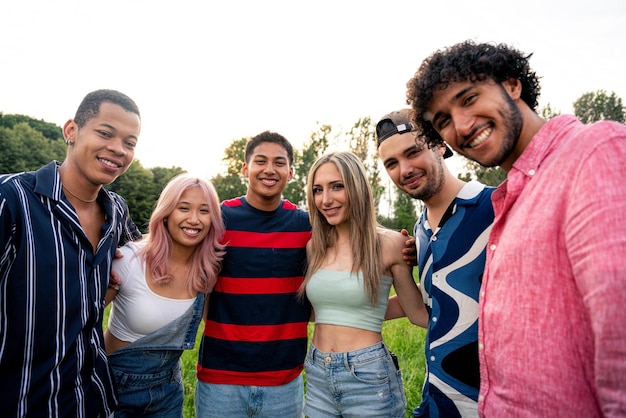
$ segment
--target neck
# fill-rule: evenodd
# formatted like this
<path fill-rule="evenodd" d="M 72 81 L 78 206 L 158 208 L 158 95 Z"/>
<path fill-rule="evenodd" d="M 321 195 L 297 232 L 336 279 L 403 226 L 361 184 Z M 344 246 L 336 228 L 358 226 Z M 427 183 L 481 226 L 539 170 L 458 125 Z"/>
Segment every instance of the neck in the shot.
<path fill-rule="evenodd" d="M 66 197 L 71 197 L 76 200 L 83 203 L 88 204 L 95 202 L 101 188 L 89 182 L 81 186 L 81 183 L 87 182 L 87 179 L 83 176 L 79 175 L 75 169 L 73 169 L 74 166 L 66 161 L 64 161 L 58 169 L 59 175 L 63 189 L 66 193 Z M 70 181 L 74 179 L 77 181 Z M 90 197 L 86 195 L 91 194 Z"/>
<path fill-rule="evenodd" d="M 463 181 L 453 176 L 450 172 L 446 170 L 445 181 L 443 188 L 440 192 L 436 194 L 430 199 L 424 203 L 430 213 L 434 212 L 445 211 L 453 200 L 454 200 L 460 191 L 466 183 Z"/>
<path fill-rule="evenodd" d="M 249 204 L 256 209 L 270 212 L 276 210 L 281 205 L 282 195 L 279 195 L 266 198 L 252 193 L 247 193 L 245 197 L 248 204 Z"/>
<path fill-rule="evenodd" d="M 79 196 L 70 190 L 67 186 L 63 185 L 62 188 L 63 186 L 64 191 L 74 198 L 84 203 L 91 203 L 95 202 L 98 196 L 98 193 L 96 193 L 95 197 L 90 198 L 86 199 Z"/>

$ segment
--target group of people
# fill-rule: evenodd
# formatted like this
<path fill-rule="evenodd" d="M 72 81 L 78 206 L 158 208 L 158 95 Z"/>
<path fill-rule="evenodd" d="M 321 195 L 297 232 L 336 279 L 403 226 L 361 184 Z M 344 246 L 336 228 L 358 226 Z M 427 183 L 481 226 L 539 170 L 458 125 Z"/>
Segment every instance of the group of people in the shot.
<path fill-rule="evenodd" d="M 626 417 L 626 273 L 621 256 L 626 250 L 626 126 L 608 121 L 585 125 L 569 114 L 546 121 L 536 113 L 540 84 L 527 55 L 507 45 L 466 41 L 438 51 L 427 57 L 407 84 L 408 107 L 384 115 L 376 124 L 376 143 L 381 163 L 398 189 L 425 204 L 413 230 L 415 240 L 377 225 L 374 201 L 363 164 L 351 152 L 333 152 L 318 158 L 309 170 L 306 188 L 308 212 L 281 197 L 293 173 L 293 146 L 280 134 L 268 131 L 255 136 L 246 144 L 243 174 L 249 182 L 245 196 L 221 202 L 210 182 L 186 175 L 176 176 L 162 191 L 144 237 L 132 222 L 124 199 L 102 187 L 124 173 L 132 161 L 141 126 L 139 110 L 130 98 L 113 90 L 101 90 L 88 94 L 62 130 L 69 149 L 63 163 L 53 162 L 34 172 L 0 175 L 0 406 L 5 416 L 97 417 L 114 416 L 182 417 L 181 353 L 193 347 L 201 319 L 205 319 L 198 359 L 195 405 L 197 417 L 405 417 L 407 407 L 399 362 L 385 344 L 381 331 L 383 321 L 405 316 L 426 330 L 426 371 L 421 403 L 413 411 L 414 417 L 535 416 Z M 452 150 L 487 167 L 500 166 L 508 178 L 497 188 L 453 177 L 445 162 Z M 113 300 L 108 329 L 102 333 L 103 308 Z M 413 280 L 411 249 L 416 259 L 420 285 Z M 311 344 L 307 338 L 309 321 L 315 323 Z"/>

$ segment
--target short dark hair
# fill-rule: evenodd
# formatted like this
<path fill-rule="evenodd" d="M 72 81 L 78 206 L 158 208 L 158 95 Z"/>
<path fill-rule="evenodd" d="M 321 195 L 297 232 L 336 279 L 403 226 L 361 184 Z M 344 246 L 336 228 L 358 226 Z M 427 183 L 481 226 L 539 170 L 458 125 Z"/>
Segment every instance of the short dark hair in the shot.
<path fill-rule="evenodd" d="M 522 87 L 521 98 L 531 109 L 536 110 L 541 89 L 538 76 L 529 66 L 529 60 L 532 54 L 525 54 L 518 50 L 505 44 L 485 43 L 476 43 L 470 39 L 442 50 L 438 50 L 424 60 L 414 75 L 407 83 L 407 103 L 411 105 L 413 112 L 411 117 L 426 138 L 438 138 L 439 136 L 430 123 L 425 120 L 424 114 L 432 99 L 434 92 L 446 88 L 450 83 L 465 81 L 475 82 L 491 79 L 499 84 L 511 78 L 520 80 Z"/>
<path fill-rule="evenodd" d="M 91 119 L 99 115 L 101 103 L 106 102 L 118 105 L 125 109 L 126 111 L 134 113 L 141 118 L 138 107 L 132 99 L 126 95 L 116 90 L 101 89 L 89 93 L 84 97 L 75 114 L 74 121 L 80 129 Z"/>
<path fill-rule="evenodd" d="M 246 163 L 248 163 L 256 147 L 262 143 L 269 142 L 278 144 L 286 150 L 288 155 L 289 165 L 292 166 L 293 164 L 294 155 L 293 148 L 290 142 L 283 136 L 275 132 L 265 131 L 253 137 L 247 142 L 245 152 L 245 159 Z"/>

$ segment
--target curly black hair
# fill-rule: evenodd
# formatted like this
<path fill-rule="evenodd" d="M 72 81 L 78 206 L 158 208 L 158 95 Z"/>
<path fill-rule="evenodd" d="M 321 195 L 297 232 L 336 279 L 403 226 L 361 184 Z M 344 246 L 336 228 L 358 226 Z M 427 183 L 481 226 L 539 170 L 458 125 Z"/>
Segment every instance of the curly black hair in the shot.
<path fill-rule="evenodd" d="M 479 82 L 490 78 L 499 84 L 511 78 L 520 80 L 522 87 L 521 99 L 532 109 L 536 109 L 541 88 L 539 78 L 529 65 L 529 60 L 533 53 L 526 55 L 514 48 L 505 44 L 485 43 L 478 44 L 471 40 L 467 40 L 445 49 L 436 51 L 424 60 L 414 75 L 407 83 L 407 102 L 412 108 L 412 119 L 430 144 L 442 144 L 442 139 L 429 122 L 425 121 L 424 114 L 432 99 L 434 91 L 445 89 L 450 83 L 464 81 Z"/>

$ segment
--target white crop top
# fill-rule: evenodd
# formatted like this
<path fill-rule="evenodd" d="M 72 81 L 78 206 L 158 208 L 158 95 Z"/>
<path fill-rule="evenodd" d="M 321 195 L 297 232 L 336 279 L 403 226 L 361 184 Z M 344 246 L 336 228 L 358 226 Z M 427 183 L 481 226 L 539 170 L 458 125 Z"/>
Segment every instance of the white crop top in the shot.
<path fill-rule="evenodd" d="M 146 283 L 145 266 L 144 260 L 137 255 L 137 250 L 144 244 L 129 243 L 119 249 L 123 254 L 123 258 L 116 258 L 113 262 L 113 269 L 118 275 L 122 283 L 118 293 L 114 300 L 110 314 L 108 327 L 113 335 L 123 341 L 133 342 L 157 330 L 185 313 L 194 302 L 196 298 L 188 299 L 174 299 L 161 296 L 153 292 Z"/>
<path fill-rule="evenodd" d="M 389 294 L 393 279 L 388 276 L 383 275 L 378 293 L 378 303 L 373 307 L 370 299 L 365 292 L 361 271 L 357 274 L 352 272 L 319 269 L 311 277 L 306 286 L 306 294 L 314 309 L 316 323 L 346 326 L 377 332 L 381 332 L 384 318 L 387 307 Z"/>

